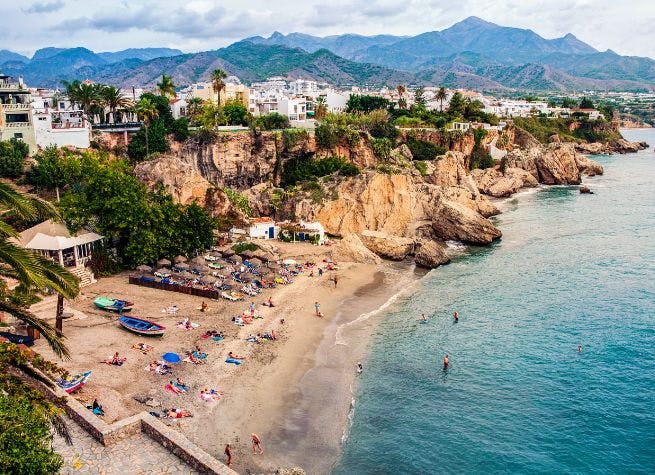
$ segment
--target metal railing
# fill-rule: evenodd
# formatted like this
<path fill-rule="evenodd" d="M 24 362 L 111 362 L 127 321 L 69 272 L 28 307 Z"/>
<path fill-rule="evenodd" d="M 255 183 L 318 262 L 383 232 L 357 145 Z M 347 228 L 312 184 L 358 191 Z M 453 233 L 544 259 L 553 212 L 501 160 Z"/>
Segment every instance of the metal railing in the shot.
<path fill-rule="evenodd" d="M 19 104 L 0 104 L 0 108 L 6 110 L 4 111 L 23 110 L 29 110 L 30 108 L 30 104 L 23 104 L 17 103 Z"/>
<path fill-rule="evenodd" d="M 31 127 L 31 123 L 29 122 L 9 122 L 5 124 L 6 129 L 7 128 L 22 128 Z"/>

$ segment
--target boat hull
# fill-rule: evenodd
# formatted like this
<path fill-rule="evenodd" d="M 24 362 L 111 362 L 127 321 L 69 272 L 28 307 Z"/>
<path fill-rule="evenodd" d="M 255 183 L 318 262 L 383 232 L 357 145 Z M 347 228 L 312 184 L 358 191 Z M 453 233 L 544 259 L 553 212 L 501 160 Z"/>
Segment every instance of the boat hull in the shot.
<path fill-rule="evenodd" d="M 140 335 L 157 337 L 158 336 L 163 336 L 165 331 L 165 327 L 154 322 L 138 318 L 121 316 L 119 319 L 119 324 L 125 329 L 129 331 Z"/>

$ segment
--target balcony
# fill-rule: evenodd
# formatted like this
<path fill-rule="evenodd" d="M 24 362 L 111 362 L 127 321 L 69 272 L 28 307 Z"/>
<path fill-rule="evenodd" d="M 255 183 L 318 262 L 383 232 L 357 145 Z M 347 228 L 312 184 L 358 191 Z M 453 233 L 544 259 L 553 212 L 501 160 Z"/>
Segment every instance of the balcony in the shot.
<path fill-rule="evenodd" d="M 5 124 L 6 129 L 7 128 L 27 128 L 31 127 L 31 123 L 29 122 L 9 122 Z"/>
<path fill-rule="evenodd" d="M 0 104 L 0 109 L 2 109 L 6 111 L 29 110 L 30 108 L 30 104 Z"/>

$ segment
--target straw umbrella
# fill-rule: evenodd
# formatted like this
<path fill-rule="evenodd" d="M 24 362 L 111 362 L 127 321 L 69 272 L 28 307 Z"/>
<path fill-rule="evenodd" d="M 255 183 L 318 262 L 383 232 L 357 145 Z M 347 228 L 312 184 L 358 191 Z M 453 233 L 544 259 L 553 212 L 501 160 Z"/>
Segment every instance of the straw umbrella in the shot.
<path fill-rule="evenodd" d="M 178 269 L 187 270 L 191 267 L 186 263 L 184 262 L 180 262 L 175 265 L 175 267 Z"/>
<path fill-rule="evenodd" d="M 161 260 L 157 261 L 157 265 L 161 267 L 166 267 L 171 265 L 171 261 L 167 259 L 159 259 Z"/>
<path fill-rule="evenodd" d="M 235 255 L 235 253 L 234 251 L 230 249 L 225 249 L 227 250 L 222 250 L 221 253 L 224 257 L 231 257 Z"/>
<path fill-rule="evenodd" d="M 230 257 L 230 260 L 234 262 L 241 263 L 243 259 L 238 255 L 234 255 Z"/>
<path fill-rule="evenodd" d="M 149 266 L 145 265 L 139 265 L 136 269 L 137 271 L 144 272 L 151 272 L 152 270 L 153 269 Z"/>
<path fill-rule="evenodd" d="M 174 258 L 174 262 L 177 264 L 186 262 L 187 260 L 187 258 L 183 256 L 180 255 Z"/>
<path fill-rule="evenodd" d="M 250 264 L 251 264 L 254 266 L 260 266 L 262 265 L 262 261 L 260 259 L 256 258 L 253 258 L 249 260 Z"/>
<path fill-rule="evenodd" d="M 187 279 L 194 279 L 196 276 L 193 274 L 187 271 L 185 271 L 179 274 L 179 275 L 184 278 Z"/>
<path fill-rule="evenodd" d="M 251 258 L 255 256 L 254 251 L 246 250 L 242 252 L 241 251 L 240 255 L 245 258 Z"/>
<path fill-rule="evenodd" d="M 191 260 L 192 263 L 198 265 L 204 265 L 205 263 L 205 259 L 199 255 Z"/>
<path fill-rule="evenodd" d="M 165 267 L 162 267 L 156 270 L 157 273 L 166 275 L 166 274 L 170 275 L 171 273 L 170 269 L 169 269 Z"/>
<path fill-rule="evenodd" d="M 217 278 L 213 276 L 209 275 L 208 276 L 204 276 L 201 280 L 206 284 L 212 284 L 218 281 L 218 278 Z"/>

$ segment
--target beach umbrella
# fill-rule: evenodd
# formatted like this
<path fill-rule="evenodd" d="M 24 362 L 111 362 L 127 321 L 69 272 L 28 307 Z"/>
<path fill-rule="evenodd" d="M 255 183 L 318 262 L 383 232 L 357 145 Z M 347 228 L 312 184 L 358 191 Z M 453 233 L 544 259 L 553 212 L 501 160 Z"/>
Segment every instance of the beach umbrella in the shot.
<path fill-rule="evenodd" d="M 217 251 L 214 251 L 209 254 L 213 257 L 220 258 L 222 257 L 222 255 L 221 253 Z"/>
<path fill-rule="evenodd" d="M 171 273 L 170 269 L 163 267 L 160 268 L 156 270 L 158 271 L 155 272 L 162 274 L 169 274 Z"/>
<path fill-rule="evenodd" d="M 174 262 L 177 264 L 186 262 L 187 260 L 187 258 L 183 256 L 180 255 L 174 258 Z"/>
<path fill-rule="evenodd" d="M 258 266 L 262 265 L 262 261 L 260 259 L 256 258 L 253 258 L 249 260 L 250 264 L 255 265 L 253 266 Z"/>
<path fill-rule="evenodd" d="M 233 255 L 230 259 L 231 261 L 239 263 L 242 262 L 243 259 L 238 255 Z"/>
<path fill-rule="evenodd" d="M 177 354 L 176 353 L 168 352 L 169 353 L 164 353 L 162 357 L 163 360 L 169 363 L 174 363 L 172 364 L 178 363 L 181 361 L 181 357 Z"/>
<path fill-rule="evenodd" d="M 245 258 L 251 258 L 255 256 L 254 251 L 246 250 L 242 252 L 241 251 L 240 255 Z"/>
<path fill-rule="evenodd" d="M 205 261 L 204 257 L 198 256 L 191 260 L 192 263 L 199 265 L 204 265 Z"/>
<path fill-rule="evenodd" d="M 227 250 L 222 250 L 221 253 L 224 257 L 231 257 L 235 255 L 235 253 L 234 251 L 230 249 L 225 249 Z"/>
<path fill-rule="evenodd" d="M 185 271 L 179 274 L 179 275 L 184 278 L 187 279 L 193 279 L 197 277 L 193 274 L 187 271 Z"/>
<path fill-rule="evenodd" d="M 242 273 L 239 278 L 243 281 L 246 282 L 252 282 L 255 278 L 256 277 L 251 274 L 247 273 Z"/>
<path fill-rule="evenodd" d="M 139 265 L 136 269 L 137 271 L 144 272 L 151 272 L 152 270 L 153 269 L 149 266 L 145 265 Z"/>
<path fill-rule="evenodd" d="M 167 259 L 160 259 L 157 263 L 158 266 L 163 267 L 169 266 L 171 265 L 171 261 Z"/>
<path fill-rule="evenodd" d="M 186 270 L 190 268 L 190 266 L 186 263 L 182 262 L 175 264 L 175 268 L 183 270 Z"/>
<path fill-rule="evenodd" d="M 296 265 L 296 261 L 293 259 L 285 259 L 284 261 L 283 259 L 283 264 L 288 265 Z"/>
<path fill-rule="evenodd" d="M 263 251 L 256 251 L 253 257 L 257 258 L 263 261 L 263 262 L 267 262 L 271 260 L 271 256 L 267 253 Z"/>
<path fill-rule="evenodd" d="M 202 277 L 202 281 L 205 283 L 210 284 L 216 283 L 215 282 L 219 279 L 213 276 L 209 275 L 207 276 Z"/>

